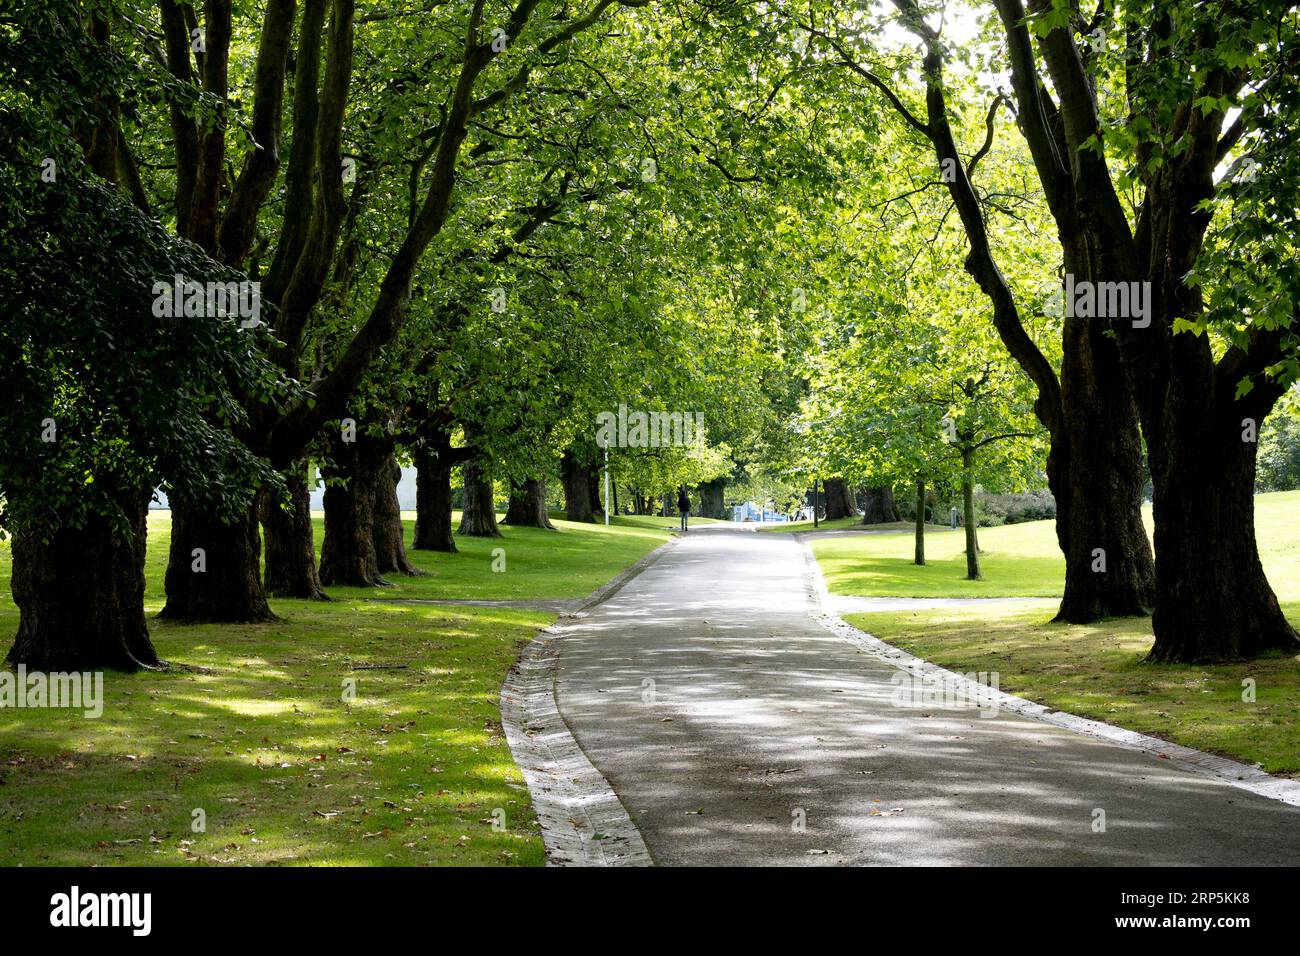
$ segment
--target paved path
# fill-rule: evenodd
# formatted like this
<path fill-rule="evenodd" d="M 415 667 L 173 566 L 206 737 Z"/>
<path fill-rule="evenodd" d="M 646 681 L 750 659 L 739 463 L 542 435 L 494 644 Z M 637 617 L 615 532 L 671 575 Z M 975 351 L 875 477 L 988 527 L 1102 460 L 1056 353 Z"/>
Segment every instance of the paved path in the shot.
<path fill-rule="evenodd" d="M 1160 759 L 1005 712 L 983 720 L 972 711 L 902 708 L 891 704 L 897 670 L 870 657 L 815 622 L 802 545 L 787 536 L 723 532 L 690 535 L 604 603 L 577 620 L 560 641 L 555 687 L 560 710 L 586 754 L 617 791 L 658 864 L 1097 864 L 1292 864 L 1300 862 L 1300 808 L 1273 801 Z M 1105 810 L 1105 833 L 1094 832 L 1095 810 Z"/>

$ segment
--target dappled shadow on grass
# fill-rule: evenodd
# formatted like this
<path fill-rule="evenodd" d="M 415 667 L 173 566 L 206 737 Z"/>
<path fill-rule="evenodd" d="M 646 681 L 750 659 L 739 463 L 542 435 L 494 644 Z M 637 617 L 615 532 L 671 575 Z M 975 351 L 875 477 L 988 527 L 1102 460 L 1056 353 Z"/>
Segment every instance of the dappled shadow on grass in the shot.
<path fill-rule="evenodd" d="M 503 526 L 502 539 L 457 538 L 458 554 L 408 551 L 425 577 L 393 576 L 394 587 L 377 589 L 329 588 L 337 603 L 272 602 L 280 620 L 262 625 L 183 626 L 149 621 L 159 655 L 179 665 L 163 674 L 107 675 L 105 716 L 93 721 L 55 711 L 0 712 L 0 864 L 298 863 L 302 864 L 541 863 L 543 855 L 528 797 L 499 727 L 498 692 L 519 645 L 554 618 L 549 612 L 380 604 L 370 597 L 524 599 L 582 597 L 669 538 L 654 522 L 619 520 L 613 527 L 557 522 L 558 531 Z M 146 605 L 151 615 L 161 609 L 170 524 L 168 512 L 150 513 Z M 0 628 L 9 636 L 17 629 L 17 609 L 0 601 Z M 193 810 L 206 812 L 207 832 L 191 832 Z M 356 701 L 341 701 L 345 678 L 357 680 Z M 495 809 L 505 811 L 506 831 L 490 827 Z M 504 549 L 505 571 L 493 570 L 497 548 Z M 406 521 L 408 549 L 414 523 Z"/>
<path fill-rule="evenodd" d="M 53 710 L 0 713 L 0 864 L 180 864 L 185 862 L 311 864 L 540 863 L 543 855 L 527 795 L 500 729 L 496 695 L 519 644 L 550 620 L 546 615 L 516 611 L 340 605 L 276 602 L 281 621 L 260 626 L 152 626 L 162 656 L 184 665 L 164 674 L 107 675 L 105 716 L 93 721 Z M 207 833 L 192 832 L 193 810 L 205 811 Z M 492 830 L 492 811 L 504 810 L 507 830 Z M 356 680 L 355 701 L 341 700 L 346 679 Z"/>
<path fill-rule="evenodd" d="M 1042 611 L 1011 606 L 854 615 L 847 620 L 882 639 L 952 670 L 999 670 L 1003 689 L 1063 710 L 1263 766 L 1266 771 L 1290 774 L 1300 773 L 1300 658 L 1281 655 L 1251 661 L 1212 665 L 1148 664 L 1144 659 L 1153 641 L 1149 619 L 1115 619 L 1088 625 L 1053 624 Z M 1300 623 L 1300 603 L 1284 606 L 1292 620 Z M 1248 687 L 1255 693 L 1253 702 L 1245 692 Z"/>

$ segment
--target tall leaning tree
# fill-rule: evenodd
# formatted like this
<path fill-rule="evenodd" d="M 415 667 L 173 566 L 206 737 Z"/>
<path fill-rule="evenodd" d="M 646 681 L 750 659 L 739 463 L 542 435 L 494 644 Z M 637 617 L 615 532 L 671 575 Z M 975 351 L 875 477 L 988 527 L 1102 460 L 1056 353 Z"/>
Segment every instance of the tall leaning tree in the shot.
<path fill-rule="evenodd" d="M 1056 620 L 1083 623 L 1107 617 L 1148 614 L 1155 600 L 1155 574 L 1150 545 L 1141 521 L 1142 449 L 1137 416 L 1113 339 L 1099 327 L 1080 324 L 1063 329 L 1063 354 L 1059 373 L 1027 327 L 1015 292 L 997 259 L 990 191 L 976 186 L 976 174 L 992 148 L 1003 95 L 994 95 L 984 115 L 983 141 L 964 151 L 957 140 L 962 125 L 954 115 L 960 85 L 944 74 L 953 50 L 911 0 L 895 0 L 904 26 L 920 40 L 920 63 L 907 51 L 880 50 L 881 20 L 863 14 L 856 4 L 829 4 L 792 14 L 792 19 L 825 47 L 827 58 L 878 95 L 911 134 L 918 137 L 934 157 L 933 177 L 925 186 L 946 190 L 969 242 L 964 267 L 990 302 L 992 321 L 1005 347 L 1036 387 L 1035 413 L 1049 435 L 1048 482 L 1057 504 L 1056 533 L 1066 561 L 1066 584 Z M 1080 267 L 1078 241 L 1067 237 L 1068 209 L 1060 210 L 1067 270 Z M 918 65 L 922 83 L 921 102 L 915 104 L 903 84 L 909 82 Z M 1106 575 L 1093 572 L 1094 550 L 1100 548 L 1109 556 Z"/>
<path fill-rule="evenodd" d="M 1262 569 L 1255 540 L 1254 499 L 1258 427 L 1297 374 L 1297 306 L 1300 279 L 1285 252 L 1293 249 L 1298 202 L 1295 76 L 1300 57 L 1295 8 L 1287 3 L 1251 2 L 1212 6 L 1189 2 L 1099 3 L 1089 16 L 1075 3 L 996 0 L 1019 109 L 1019 124 L 1061 229 L 1086 255 L 1068 263 L 1080 281 L 1123 284 L 1137 294 L 1149 289 L 1145 315 L 1073 320 L 1114 336 L 1140 417 L 1153 481 L 1157 587 L 1151 660 L 1187 662 L 1232 659 L 1300 647 Z"/>

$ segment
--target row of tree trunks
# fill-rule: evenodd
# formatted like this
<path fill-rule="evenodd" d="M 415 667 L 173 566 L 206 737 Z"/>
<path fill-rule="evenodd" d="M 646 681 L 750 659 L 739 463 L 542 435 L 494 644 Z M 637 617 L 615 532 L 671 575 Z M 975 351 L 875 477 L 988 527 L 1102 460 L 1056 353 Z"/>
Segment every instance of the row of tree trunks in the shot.
<path fill-rule="evenodd" d="M 830 520 L 856 516 L 856 505 L 852 494 L 849 490 L 846 481 L 841 478 L 826 478 L 823 483 L 826 506 L 825 517 Z"/>
<path fill-rule="evenodd" d="M 480 460 L 470 460 L 463 464 L 464 496 L 461 523 L 456 533 L 464 536 L 483 537 L 501 537 L 496 520 L 493 487 L 489 464 Z"/>
<path fill-rule="evenodd" d="M 505 523 L 517 527 L 533 527 L 554 530 L 554 526 L 549 518 L 546 505 L 546 485 L 543 479 L 527 479 L 520 483 L 512 483 Z"/>
<path fill-rule="evenodd" d="M 287 509 L 264 494 L 261 504 L 261 518 L 265 542 L 264 588 L 270 596 L 315 600 L 331 600 L 322 588 L 316 560 L 313 525 L 310 508 L 307 466 L 304 462 L 295 466 L 286 476 L 290 499 Z"/>
<path fill-rule="evenodd" d="M 867 525 L 898 522 L 902 520 L 895 498 L 892 486 L 883 485 L 863 488 L 859 496 L 862 513 L 862 524 Z"/>
<path fill-rule="evenodd" d="M 726 477 L 721 477 L 699 484 L 698 489 L 700 500 L 700 516 L 715 519 L 721 519 L 725 517 L 725 499 Z"/>
<path fill-rule="evenodd" d="M 162 666 L 148 635 L 143 605 L 147 507 L 150 496 L 149 490 L 133 490 L 117 496 L 129 528 L 124 535 L 104 517 L 94 516 L 81 526 L 61 526 L 47 537 L 19 532 L 12 540 L 12 597 L 20 612 L 17 636 L 7 656 L 8 663 L 42 671 L 111 669 L 130 672 Z"/>
<path fill-rule="evenodd" d="M 565 517 L 571 521 L 593 523 L 597 522 L 597 508 L 593 499 L 594 484 L 593 469 L 583 461 L 579 454 L 572 449 L 567 449 L 561 460 L 561 479 L 563 486 L 565 501 Z"/>

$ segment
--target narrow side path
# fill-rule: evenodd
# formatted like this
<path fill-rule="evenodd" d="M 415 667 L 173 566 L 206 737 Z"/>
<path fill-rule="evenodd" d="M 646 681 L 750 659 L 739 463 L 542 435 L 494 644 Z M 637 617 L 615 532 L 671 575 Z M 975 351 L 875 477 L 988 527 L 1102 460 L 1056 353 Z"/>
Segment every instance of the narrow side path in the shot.
<path fill-rule="evenodd" d="M 1031 865 L 1284 864 L 1300 860 L 1300 808 L 1272 801 L 1160 759 L 1004 711 L 984 719 L 974 711 L 895 707 L 899 669 L 863 653 L 813 620 L 803 547 L 786 536 L 718 532 L 689 535 L 607 600 L 570 625 L 556 647 L 555 693 L 560 712 L 589 760 L 608 780 L 638 827 L 651 856 L 659 864 L 1027 864 Z"/>

